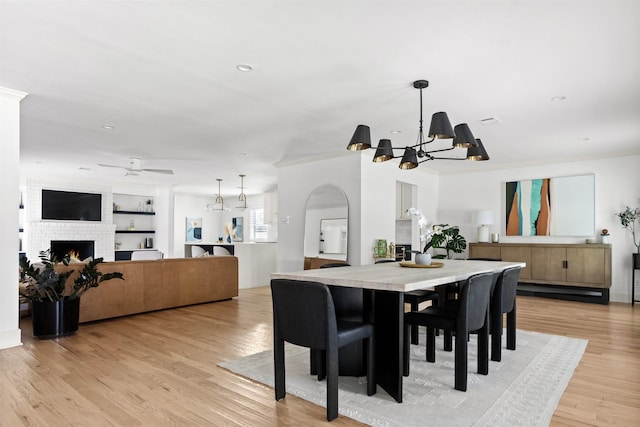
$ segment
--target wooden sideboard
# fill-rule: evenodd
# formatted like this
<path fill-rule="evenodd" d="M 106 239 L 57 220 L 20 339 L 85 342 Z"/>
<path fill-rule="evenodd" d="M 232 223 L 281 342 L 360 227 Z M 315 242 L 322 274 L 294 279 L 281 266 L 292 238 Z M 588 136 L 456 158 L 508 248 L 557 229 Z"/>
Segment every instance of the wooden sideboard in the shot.
<path fill-rule="evenodd" d="M 470 243 L 469 248 L 469 258 L 493 258 L 505 261 L 522 261 L 528 265 L 521 271 L 518 289 L 520 294 L 536 295 L 589 302 L 608 303 L 611 284 L 611 244 L 554 244 L 516 243 Z"/>

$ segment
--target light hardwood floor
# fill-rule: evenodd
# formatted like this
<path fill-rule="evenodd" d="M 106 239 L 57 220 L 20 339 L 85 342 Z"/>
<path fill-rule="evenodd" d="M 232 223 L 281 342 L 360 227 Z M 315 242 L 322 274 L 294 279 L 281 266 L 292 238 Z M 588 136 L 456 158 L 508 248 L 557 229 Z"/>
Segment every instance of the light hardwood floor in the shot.
<path fill-rule="evenodd" d="M 283 401 L 275 402 L 273 389 L 241 378 L 217 366 L 218 362 L 272 348 L 270 291 L 268 287 L 242 290 L 238 299 L 84 324 L 75 336 L 54 340 L 36 340 L 31 337 L 31 324 L 29 318 L 21 319 L 24 346 L 0 350 L 0 426 L 106 426 L 169 425 L 292 426 L 325 424 L 325 409 L 289 395 Z M 518 327 L 522 329 L 589 339 L 587 349 L 552 419 L 552 425 L 612 425 L 625 426 L 640 425 L 640 305 L 633 308 L 627 304 L 601 305 L 518 296 Z M 341 416 L 330 424 L 337 426 L 361 424 Z"/>

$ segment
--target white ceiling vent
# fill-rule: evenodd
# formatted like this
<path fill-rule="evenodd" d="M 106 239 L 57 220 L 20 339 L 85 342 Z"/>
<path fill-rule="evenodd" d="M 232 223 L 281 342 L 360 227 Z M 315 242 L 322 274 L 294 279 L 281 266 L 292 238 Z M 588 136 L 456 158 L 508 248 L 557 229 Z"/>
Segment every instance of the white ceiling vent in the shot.
<path fill-rule="evenodd" d="M 502 123 L 500 119 L 499 118 L 494 116 L 495 117 L 491 117 L 478 120 L 478 122 L 482 125 L 486 126 L 490 126 L 500 124 Z"/>

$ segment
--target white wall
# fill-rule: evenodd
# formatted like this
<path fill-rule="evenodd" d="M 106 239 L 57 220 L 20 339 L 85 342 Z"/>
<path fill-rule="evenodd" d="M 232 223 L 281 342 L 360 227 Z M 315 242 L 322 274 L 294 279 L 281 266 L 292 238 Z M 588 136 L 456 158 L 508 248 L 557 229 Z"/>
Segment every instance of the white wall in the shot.
<path fill-rule="evenodd" d="M 316 187 L 326 184 L 336 185 L 345 192 L 349 206 L 349 225 L 348 262 L 353 265 L 374 263 L 373 254 L 374 242 L 378 239 L 385 239 L 390 242 L 395 240 L 396 180 L 417 185 L 416 204 L 432 222 L 436 220 L 438 193 L 438 176 L 423 169 L 408 171 L 399 170 L 396 160 L 380 164 L 372 162 L 373 151 L 369 150 L 358 153 L 347 153 L 343 156 L 303 163 L 281 166 L 279 170 L 278 189 L 279 218 L 278 261 L 278 271 L 294 271 L 303 269 L 303 252 L 305 207 L 307 198 Z M 413 244 L 417 245 L 417 228 Z M 285 223 L 287 216 L 291 217 L 289 223 Z"/>
<path fill-rule="evenodd" d="M 376 239 L 385 239 L 390 242 L 395 240 L 396 212 L 396 180 L 416 186 L 415 208 L 421 209 L 429 221 L 430 225 L 439 221 L 437 214 L 439 187 L 439 177 L 422 166 L 412 170 L 401 170 L 398 166 L 398 161 L 394 160 L 380 164 L 371 162 L 373 153 L 369 150 L 363 152 L 362 159 L 362 236 L 361 247 L 363 264 L 369 264 L 374 262 L 372 255 Z M 416 250 L 419 246 L 417 221 L 412 217 L 412 227 L 415 231 L 412 235 L 412 248 Z"/>
<path fill-rule="evenodd" d="M 631 286 L 631 254 L 636 249 L 631 242 L 630 234 L 621 227 L 615 213 L 621 211 L 627 205 L 634 207 L 640 206 L 640 155 L 588 161 L 516 168 L 505 170 L 440 176 L 440 195 L 438 207 L 438 217 L 442 220 L 460 225 L 462 233 L 470 243 L 477 241 L 477 226 L 472 224 L 471 215 L 474 210 L 487 209 L 493 211 L 495 222 L 490 228 L 490 232 L 500 232 L 500 242 L 509 243 L 525 242 L 540 243 L 584 243 L 585 238 L 532 236 L 528 237 L 505 236 L 504 218 L 505 214 L 504 200 L 505 194 L 504 183 L 508 181 L 572 175 L 595 174 L 595 223 L 594 238 L 599 238 L 601 228 L 607 228 L 611 234 L 610 239 L 612 246 L 612 277 L 611 300 L 630 302 Z"/>
<path fill-rule="evenodd" d="M 0 349 L 20 345 L 21 341 L 18 312 L 18 282 L 19 278 L 17 265 L 19 244 L 19 216 L 17 207 L 19 203 L 19 158 L 20 136 L 20 101 L 25 97 L 26 93 L 0 87 L 0 144 L 2 151 L 0 158 L 0 192 L 3 202 L 0 206 Z"/>
<path fill-rule="evenodd" d="M 349 221 L 348 262 L 353 265 L 358 265 L 361 261 L 360 243 L 361 239 L 361 172 L 360 156 L 353 153 L 346 153 L 346 155 L 325 159 L 279 166 L 278 173 L 278 218 L 277 271 L 294 271 L 303 269 L 304 256 L 305 207 L 308 198 L 314 189 L 322 185 L 331 184 L 341 188 L 346 195 L 349 211 Z"/>

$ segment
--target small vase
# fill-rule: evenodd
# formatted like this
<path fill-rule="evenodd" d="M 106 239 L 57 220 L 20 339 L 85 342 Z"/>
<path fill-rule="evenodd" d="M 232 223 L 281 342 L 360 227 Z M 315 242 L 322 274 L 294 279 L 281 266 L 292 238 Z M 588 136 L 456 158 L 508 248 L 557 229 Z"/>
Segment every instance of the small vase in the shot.
<path fill-rule="evenodd" d="M 421 265 L 430 265 L 431 263 L 431 254 L 427 253 L 417 253 L 415 257 L 415 263 Z"/>

